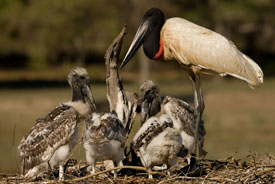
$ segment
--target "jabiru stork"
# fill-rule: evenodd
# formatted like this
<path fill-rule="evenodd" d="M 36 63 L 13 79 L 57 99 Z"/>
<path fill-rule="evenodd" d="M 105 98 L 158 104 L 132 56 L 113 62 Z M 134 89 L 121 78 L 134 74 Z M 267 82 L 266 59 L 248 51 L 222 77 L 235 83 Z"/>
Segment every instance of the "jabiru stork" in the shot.
<path fill-rule="evenodd" d="M 122 162 L 124 155 L 124 148 L 126 137 L 126 133 L 123 124 L 119 119 L 116 112 L 114 111 L 110 113 L 93 113 L 88 116 L 85 120 L 86 129 L 83 138 L 83 146 L 85 150 L 86 154 L 86 159 L 89 165 L 88 169 L 92 175 L 93 174 L 96 173 L 96 161 L 102 161 L 109 160 L 113 161 L 114 166 L 123 165 Z M 114 178 L 118 177 L 117 176 L 117 172 L 118 171 L 114 170 Z"/>
<path fill-rule="evenodd" d="M 107 96 L 110 109 L 110 113 L 93 113 L 86 118 L 85 122 L 86 128 L 83 139 L 84 144 L 83 144 L 86 154 L 86 159 L 89 165 L 88 169 L 92 174 L 96 172 L 96 161 L 104 161 L 105 168 L 121 165 L 123 165 L 122 160 L 124 157 L 124 150 L 125 142 L 129 134 L 136 115 L 137 103 L 138 98 L 136 93 L 131 93 L 124 90 L 121 78 L 119 75 L 117 64 L 121 48 L 123 37 L 126 32 L 126 26 L 124 26 L 121 32 L 113 41 L 107 50 L 105 56 L 106 74 Z M 117 178 L 117 171 L 114 169 L 114 177 Z"/>
<path fill-rule="evenodd" d="M 152 117 L 158 117 L 164 114 L 168 116 L 172 121 L 174 126 L 172 127 L 178 129 L 181 133 L 183 144 L 190 154 L 191 157 L 192 148 L 194 144 L 195 130 L 195 120 L 194 109 L 186 102 L 181 99 L 169 96 L 160 96 L 160 89 L 158 84 L 151 80 L 146 80 L 140 87 L 140 89 L 141 123 L 142 124 Z M 204 126 L 204 122 L 202 119 L 199 125 L 199 132 L 198 137 L 199 151 L 200 155 L 206 156 L 207 152 L 203 148 L 204 141 L 204 137 L 206 133 Z"/>
<path fill-rule="evenodd" d="M 57 166 L 59 166 L 59 181 L 64 179 L 64 165 L 66 160 L 73 148 L 77 144 L 78 131 L 77 124 L 81 121 L 89 114 L 96 109 L 90 86 L 90 80 L 87 71 L 83 68 L 77 67 L 72 69 L 68 75 L 67 79 L 73 91 L 72 101 L 63 103 L 57 106 L 48 114 L 43 118 L 39 118 L 26 136 L 23 137 L 18 147 L 23 173 L 26 178 L 33 179 L 42 174 L 44 170 L 53 169 Z"/>
<path fill-rule="evenodd" d="M 192 82 L 194 94 L 194 101 L 196 120 L 195 145 L 192 152 L 197 153 L 198 125 L 201 119 L 204 108 L 203 95 L 202 95 L 200 79 L 201 74 L 209 74 L 213 73 L 223 76 L 227 74 L 245 81 L 252 87 L 259 86 L 263 83 L 263 73 L 260 67 L 250 58 L 237 49 L 233 42 L 229 40 L 220 34 L 181 18 L 170 18 L 165 21 L 165 17 L 162 11 L 157 8 L 152 8 L 147 11 L 144 16 L 133 40 L 124 58 L 120 68 L 123 68 L 133 56 L 140 46 L 143 45 L 143 49 L 146 56 L 151 59 L 156 60 L 160 59 L 177 61 L 187 72 Z"/>
<path fill-rule="evenodd" d="M 187 103 L 180 99 L 168 96 L 160 97 L 160 90 L 158 85 L 149 79 L 143 83 L 140 88 L 141 114 L 141 126 L 135 135 L 131 144 L 131 146 L 140 160 L 143 166 L 147 168 L 150 171 L 155 165 L 166 164 L 167 168 L 168 169 L 176 163 L 178 157 L 182 157 L 187 159 L 189 166 L 191 163 L 191 149 L 193 148 L 195 131 L 194 112 L 193 108 Z M 203 146 L 205 131 L 203 121 L 200 123 L 199 140 L 199 151 L 204 155 L 207 153 L 203 150 Z M 148 176 L 152 179 L 152 174 Z"/>
<path fill-rule="evenodd" d="M 135 152 L 138 157 L 139 157 L 142 164 L 150 173 L 153 167 L 159 165 L 166 164 L 168 170 L 172 166 L 176 164 L 177 159 L 181 151 L 185 149 L 182 143 L 182 138 L 179 130 L 173 127 L 173 121 L 167 114 L 163 114 L 159 117 L 152 117 L 147 120 L 136 133 L 131 144 L 131 146 Z M 149 174 L 149 178 L 153 178 L 152 174 Z"/>
<path fill-rule="evenodd" d="M 106 73 L 107 96 L 108 103 L 109 101 L 110 112 L 115 111 L 119 119 L 123 123 L 126 133 L 126 138 L 129 135 L 136 116 L 139 109 L 138 104 L 138 97 L 137 93 L 132 92 L 124 90 L 122 80 L 118 70 L 118 62 L 124 36 L 126 33 L 126 25 L 125 25 L 118 36 L 114 40 L 106 51 L 105 57 Z"/>

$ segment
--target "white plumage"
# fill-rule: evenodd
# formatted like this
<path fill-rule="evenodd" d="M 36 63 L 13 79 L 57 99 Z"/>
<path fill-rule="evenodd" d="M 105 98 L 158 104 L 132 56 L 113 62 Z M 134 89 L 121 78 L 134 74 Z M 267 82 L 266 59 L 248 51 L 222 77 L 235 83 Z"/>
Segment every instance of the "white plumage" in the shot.
<path fill-rule="evenodd" d="M 105 56 L 107 93 L 107 97 L 111 113 L 93 113 L 90 117 L 86 119 L 86 129 L 84 139 L 84 147 L 86 151 L 86 158 L 91 167 L 91 173 L 95 173 L 95 166 L 97 161 L 105 161 L 105 168 L 116 166 L 119 164 L 122 165 L 122 160 L 124 156 L 124 147 L 125 141 L 131 130 L 136 114 L 137 102 L 138 98 L 136 94 L 124 91 L 122 82 L 117 68 L 117 64 L 122 43 L 122 38 L 126 31 L 126 27 L 125 27 L 118 36 L 114 40 L 107 50 Z M 115 171 L 113 176 L 117 177 L 117 171 Z M 111 160 L 113 162 L 108 165 L 106 163 Z"/>
<path fill-rule="evenodd" d="M 31 130 L 27 136 L 22 139 L 18 148 L 19 150 L 22 166 L 23 174 L 28 178 L 32 178 L 36 176 L 41 171 L 49 169 L 49 165 L 53 170 L 54 166 L 63 165 L 72 147 L 75 145 L 77 136 L 77 131 L 78 113 L 72 107 L 62 104 L 55 108 L 44 118 L 38 119 L 36 124 Z"/>
<path fill-rule="evenodd" d="M 117 36 L 109 47 L 106 52 L 105 58 L 106 62 L 105 61 L 106 69 L 106 77 L 107 93 L 107 97 L 110 109 L 110 112 L 115 111 L 119 119 L 123 124 L 126 132 L 126 136 L 129 135 L 137 113 L 137 106 L 138 96 L 136 93 L 132 93 L 123 89 L 123 84 L 118 70 L 117 63 L 119 60 L 119 56 L 121 48 L 123 37 L 126 32 L 126 27 L 124 27 L 120 34 Z"/>
<path fill-rule="evenodd" d="M 83 68 L 75 68 L 68 74 L 68 81 L 73 90 L 73 101 L 64 103 L 57 106 L 47 115 L 43 118 L 38 119 L 27 135 L 23 137 L 18 147 L 19 151 L 19 155 L 21 160 L 22 170 L 26 178 L 33 178 L 39 176 L 44 171 L 48 169 L 53 169 L 57 166 L 59 166 L 59 179 L 64 179 L 63 171 L 64 172 L 63 166 L 69 154 L 76 143 L 78 134 L 77 125 L 87 114 L 91 112 L 92 108 L 95 108 L 92 94 L 90 90 L 88 72 Z"/>
<path fill-rule="evenodd" d="M 227 74 L 238 78 L 245 81 L 253 86 L 258 86 L 263 83 L 263 73 L 260 67 L 250 58 L 238 50 L 234 43 L 223 36 L 215 32 L 184 19 L 180 18 L 171 18 L 167 19 L 161 30 L 161 34 L 160 36 L 163 44 L 164 54 L 164 60 L 175 60 L 184 65 L 189 66 L 198 66 L 202 71 L 202 73 L 217 73 L 223 76 Z"/>
<path fill-rule="evenodd" d="M 187 150 L 191 150 L 193 146 L 194 142 L 194 136 L 195 126 L 193 112 L 189 105 L 183 101 L 169 96 L 166 96 L 164 100 L 162 105 L 165 113 L 170 117 L 173 122 L 173 127 L 181 132 L 180 133 L 180 134 L 182 138 L 182 143 Z M 184 103 L 184 107 L 180 105 L 180 103 Z"/>
<path fill-rule="evenodd" d="M 91 167 L 91 173 L 96 173 L 96 162 L 100 161 L 111 160 L 114 162 L 114 166 L 118 166 L 119 163 L 120 165 L 124 155 L 124 150 L 125 138 L 126 134 L 122 122 L 120 121 L 115 113 L 93 113 L 85 120 L 86 128 L 83 141 L 84 141 L 84 146 L 86 153 L 86 159 L 88 163 Z M 117 172 L 115 171 L 114 177 L 117 177 Z"/>
<path fill-rule="evenodd" d="M 167 115 L 163 114 L 160 118 L 153 117 L 148 119 L 142 126 L 136 134 L 133 139 L 132 145 L 137 154 L 141 161 L 143 166 L 150 170 L 155 166 L 161 164 L 165 164 L 169 167 L 174 165 L 177 161 L 178 155 L 177 155 L 182 147 L 182 139 L 179 130 L 173 128 L 173 123 L 171 119 Z M 148 176 L 152 179 L 152 174 Z"/>
<path fill-rule="evenodd" d="M 156 165 L 165 164 L 169 167 L 175 165 L 178 156 L 185 157 L 187 156 L 188 161 L 190 162 L 191 151 L 194 145 L 195 131 L 195 125 L 194 110 L 185 102 L 179 99 L 168 96 L 161 98 L 159 95 L 159 87 L 152 81 L 146 81 L 141 86 L 142 110 L 141 119 L 145 122 L 135 135 L 132 144 L 134 149 L 144 166 L 150 170 Z M 205 132 L 203 122 L 200 123 L 199 134 L 199 147 L 200 152 L 205 155 L 206 153 L 203 149 L 203 145 Z M 149 177 L 153 177 L 150 174 Z"/>

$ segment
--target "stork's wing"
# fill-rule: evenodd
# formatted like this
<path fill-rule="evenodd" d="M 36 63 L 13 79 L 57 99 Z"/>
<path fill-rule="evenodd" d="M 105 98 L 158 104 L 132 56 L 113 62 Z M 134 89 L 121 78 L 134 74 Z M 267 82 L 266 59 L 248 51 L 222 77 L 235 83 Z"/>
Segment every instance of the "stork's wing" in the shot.
<path fill-rule="evenodd" d="M 164 48 L 164 57 L 168 60 L 176 60 L 180 63 L 186 65 L 192 65 L 197 66 L 208 72 L 218 73 L 222 75 L 228 74 L 243 80 L 253 86 L 258 86 L 263 83 L 263 73 L 261 69 L 253 60 L 238 50 L 236 46 L 229 40 L 223 36 L 215 32 L 200 26 L 181 18 L 172 18 L 167 20 L 162 29 L 161 36 Z"/>
<path fill-rule="evenodd" d="M 190 105 L 189 105 L 185 102 L 179 99 L 168 96 L 167 95 L 163 101 L 164 112 L 170 116 L 176 126 L 180 127 L 184 128 L 183 129 L 188 135 L 193 136 L 194 136 L 195 127 L 195 123 L 194 119 L 195 119 L 194 115 L 194 111 L 191 107 Z"/>
<path fill-rule="evenodd" d="M 162 114 L 159 118 L 155 117 L 152 117 L 150 118 L 143 124 L 135 135 L 133 139 L 132 144 L 135 150 L 141 149 L 139 148 L 143 146 L 147 147 L 146 146 L 152 141 L 152 139 L 158 135 L 162 132 L 168 127 L 172 127 L 173 125 L 172 119 L 167 115 L 166 114 Z"/>
<path fill-rule="evenodd" d="M 133 123 L 134 123 L 137 112 L 138 96 L 136 93 L 132 93 L 127 91 L 120 91 L 118 92 L 116 109 L 115 110 L 119 119 L 123 122 L 126 133 L 129 135 L 132 128 Z"/>
<path fill-rule="evenodd" d="M 171 118 L 176 126 L 182 127 L 182 130 L 187 134 L 194 137 L 195 129 L 195 117 L 193 108 L 187 103 L 180 99 L 174 98 L 175 97 L 166 96 L 163 101 L 164 112 Z M 204 125 L 204 121 L 202 120 L 199 125 L 199 143 L 200 151 L 204 156 L 206 153 L 203 149 L 204 141 L 204 137 L 206 133 Z"/>
<path fill-rule="evenodd" d="M 61 104 L 53 109 L 50 113 L 43 118 L 38 119 L 35 125 L 31 129 L 29 133 L 24 137 L 22 139 L 18 147 L 19 151 L 20 158 L 22 165 L 24 174 L 28 170 L 38 165 L 43 162 L 50 160 L 55 151 L 61 146 L 69 142 L 70 138 L 74 132 L 76 125 L 77 127 L 78 116 L 75 110 L 69 106 L 63 105 Z"/>
<path fill-rule="evenodd" d="M 86 118 L 85 122 L 86 126 L 86 129 L 84 137 L 84 141 L 93 142 L 93 141 L 100 142 L 106 142 L 112 140 L 116 140 L 120 142 L 121 142 L 122 146 L 124 146 L 126 133 L 125 132 L 122 122 L 117 118 L 117 116 L 112 113 L 93 113 L 92 115 L 87 118 Z"/>

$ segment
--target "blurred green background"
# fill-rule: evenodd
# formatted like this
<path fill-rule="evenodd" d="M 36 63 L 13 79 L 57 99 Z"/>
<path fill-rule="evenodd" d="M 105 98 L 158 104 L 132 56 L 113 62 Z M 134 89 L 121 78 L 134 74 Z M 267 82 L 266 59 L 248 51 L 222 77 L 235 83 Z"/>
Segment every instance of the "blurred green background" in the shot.
<path fill-rule="evenodd" d="M 87 67 L 92 81 L 92 88 L 99 111 L 109 111 L 106 96 L 104 56 L 105 51 L 124 24 L 128 24 L 128 33 L 125 37 L 121 55 L 121 59 L 125 54 L 140 21 L 146 10 L 152 7 L 157 7 L 162 9 L 167 18 L 178 16 L 189 20 L 220 33 L 233 41 L 241 51 L 248 55 L 262 67 L 265 75 L 264 84 L 258 89 L 252 90 L 242 81 L 230 77 L 204 76 L 202 83 L 206 108 L 203 116 L 207 132 L 205 140 L 205 149 L 209 152 L 207 158 L 222 158 L 230 156 L 236 153 L 240 157 L 247 155 L 250 151 L 254 152 L 275 154 L 275 80 L 274 76 L 275 70 L 275 2 L 271 0 L 207 0 L 203 1 L 195 0 L 161 0 L 64 0 L 0 0 L 0 132 L 0 173 L 20 173 L 17 166 L 18 159 L 17 146 L 20 140 L 28 131 L 38 118 L 47 114 L 54 106 L 71 98 L 71 92 L 66 80 L 67 74 L 73 66 L 82 66 Z M 142 51 L 133 58 L 137 62 L 131 62 L 120 72 L 124 82 L 125 89 L 138 92 L 140 83 L 146 79 L 153 79 L 159 84 L 163 95 L 171 95 L 179 97 L 192 104 L 192 94 L 191 83 L 183 70 L 176 63 L 149 61 L 144 55 Z M 82 145 L 77 148 L 74 157 L 84 160 Z M 139 127 L 137 121 L 135 129 Z"/>

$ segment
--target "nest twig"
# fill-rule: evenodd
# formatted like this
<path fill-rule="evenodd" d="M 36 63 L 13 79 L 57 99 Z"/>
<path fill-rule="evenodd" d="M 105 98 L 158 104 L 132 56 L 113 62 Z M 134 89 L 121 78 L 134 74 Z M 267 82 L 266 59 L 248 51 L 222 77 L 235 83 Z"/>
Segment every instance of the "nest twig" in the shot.
<path fill-rule="evenodd" d="M 152 172 L 154 179 L 148 179 L 148 173 L 144 167 L 130 166 L 122 166 L 106 170 L 100 171 L 94 174 L 90 174 L 80 177 L 73 174 L 74 169 L 68 169 L 65 173 L 67 177 L 64 183 L 84 183 L 88 182 L 105 183 L 176 183 L 245 183 L 275 183 L 275 156 L 266 154 L 262 155 L 256 154 L 251 154 L 242 159 L 237 159 L 233 157 L 230 157 L 226 159 L 220 160 L 202 159 L 198 164 L 201 170 L 203 170 L 199 176 L 193 176 L 188 173 L 183 173 L 181 169 L 176 168 L 172 168 L 170 177 L 166 172 Z M 0 176 L 3 182 L 12 183 L 38 183 L 42 182 L 51 183 L 57 183 L 58 177 L 53 180 L 43 179 L 39 181 L 33 182 L 26 180 L 22 177 L 13 175 L 1 174 Z M 117 179 L 112 177 L 114 176 L 108 174 L 115 169 L 134 170 L 138 174 L 130 175 L 120 173 Z M 74 168 L 82 168 L 85 166 L 78 166 Z M 139 171 L 144 172 L 141 175 Z"/>

